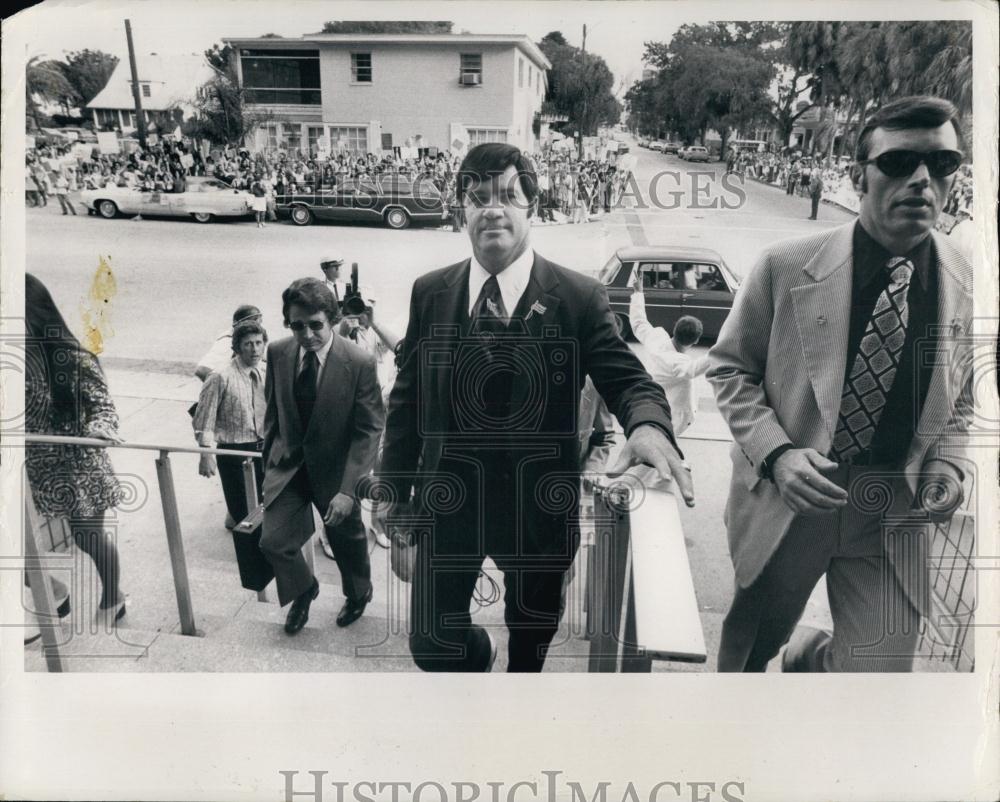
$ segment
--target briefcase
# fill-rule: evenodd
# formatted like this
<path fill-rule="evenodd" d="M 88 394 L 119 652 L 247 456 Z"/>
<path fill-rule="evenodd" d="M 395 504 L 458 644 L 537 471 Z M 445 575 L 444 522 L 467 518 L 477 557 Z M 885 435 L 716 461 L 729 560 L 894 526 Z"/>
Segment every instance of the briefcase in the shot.
<path fill-rule="evenodd" d="M 232 532 L 241 583 L 244 588 L 255 591 L 262 591 L 274 577 L 272 566 L 260 550 L 264 505 L 260 504 L 233 528 Z"/>

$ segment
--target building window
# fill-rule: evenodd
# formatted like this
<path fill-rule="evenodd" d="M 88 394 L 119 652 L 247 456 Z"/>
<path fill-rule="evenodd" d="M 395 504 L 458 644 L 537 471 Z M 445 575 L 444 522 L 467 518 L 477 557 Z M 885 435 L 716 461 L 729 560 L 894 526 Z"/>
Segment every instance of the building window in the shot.
<path fill-rule="evenodd" d="M 336 152 L 344 150 L 354 153 L 368 153 L 368 132 L 366 126 L 347 126 L 337 127 L 331 126 L 329 135 L 331 152 Z"/>
<path fill-rule="evenodd" d="M 148 98 L 151 96 L 150 84 L 146 83 L 142 83 L 141 86 L 142 96 Z"/>
<path fill-rule="evenodd" d="M 351 63 L 352 81 L 356 83 L 372 83 L 372 66 L 371 53 L 351 53 Z"/>
<path fill-rule="evenodd" d="M 120 121 L 118 111 L 113 109 L 97 109 L 97 125 L 100 130 L 105 131 L 113 130 L 119 127 Z"/>
<path fill-rule="evenodd" d="M 523 88 L 524 84 L 524 62 L 522 58 L 518 58 L 518 84 L 519 88 Z"/>
<path fill-rule="evenodd" d="M 256 104 L 321 105 L 319 51 L 295 50 L 241 50 L 240 54 L 244 88 L 247 90 L 248 102 Z"/>
<path fill-rule="evenodd" d="M 271 123 L 266 126 L 267 138 L 267 149 L 272 150 L 284 150 L 291 153 L 300 153 L 302 143 L 301 138 L 301 126 L 296 123 Z"/>
<path fill-rule="evenodd" d="M 464 53 L 460 55 L 460 74 L 459 78 L 462 85 L 480 85 L 482 82 L 482 53 Z"/>
<path fill-rule="evenodd" d="M 501 128 L 467 128 L 470 146 L 486 143 L 507 143 L 507 129 Z"/>
<path fill-rule="evenodd" d="M 320 149 L 320 139 L 325 136 L 325 126 L 307 126 L 307 132 L 308 146 L 310 155 Z M 329 150 L 329 143 L 327 140 L 325 149 Z"/>

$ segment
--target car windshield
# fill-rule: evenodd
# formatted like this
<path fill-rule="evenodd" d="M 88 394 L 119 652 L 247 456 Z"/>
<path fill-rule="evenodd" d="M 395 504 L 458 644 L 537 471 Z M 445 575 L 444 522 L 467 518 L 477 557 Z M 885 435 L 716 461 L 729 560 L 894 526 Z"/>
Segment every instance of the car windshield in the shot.
<path fill-rule="evenodd" d="M 231 188 L 226 184 L 220 180 L 210 179 L 212 180 L 200 181 L 191 185 L 190 190 L 206 192 L 224 190 Z"/>
<path fill-rule="evenodd" d="M 617 255 L 613 255 L 603 268 L 600 271 L 598 275 L 598 280 L 605 285 L 610 284 L 616 274 L 621 263 Z"/>

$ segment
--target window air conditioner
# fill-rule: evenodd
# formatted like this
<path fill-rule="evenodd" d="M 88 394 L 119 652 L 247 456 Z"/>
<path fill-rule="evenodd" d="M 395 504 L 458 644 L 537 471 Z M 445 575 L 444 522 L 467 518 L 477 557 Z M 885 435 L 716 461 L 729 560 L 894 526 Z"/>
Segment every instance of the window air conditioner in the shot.
<path fill-rule="evenodd" d="M 479 85 L 481 82 L 481 74 L 473 72 L 463 72 L 460 77 L 460 83 L 464 86 L 468 86 Z"/>

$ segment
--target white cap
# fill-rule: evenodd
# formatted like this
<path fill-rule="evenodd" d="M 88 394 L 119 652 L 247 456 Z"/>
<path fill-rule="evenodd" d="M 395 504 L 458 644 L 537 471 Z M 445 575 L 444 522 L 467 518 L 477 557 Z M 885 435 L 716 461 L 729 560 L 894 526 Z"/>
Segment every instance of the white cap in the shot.
<path fill-rule="evenodd" d="M 344 261 L 343 257 L 337 253 L 329 253 L 319 260 L 321 269 L 329 263 L 335 263 L 338 267 L 342 265 Z"/>

